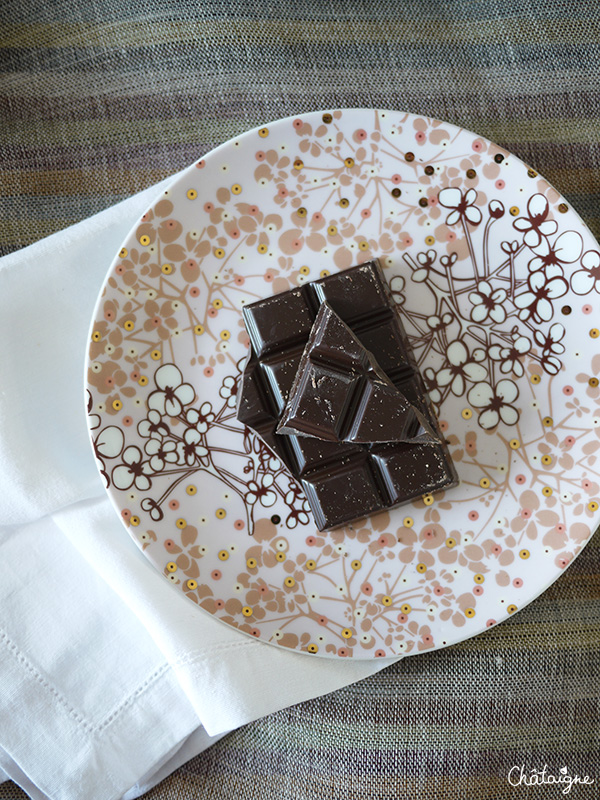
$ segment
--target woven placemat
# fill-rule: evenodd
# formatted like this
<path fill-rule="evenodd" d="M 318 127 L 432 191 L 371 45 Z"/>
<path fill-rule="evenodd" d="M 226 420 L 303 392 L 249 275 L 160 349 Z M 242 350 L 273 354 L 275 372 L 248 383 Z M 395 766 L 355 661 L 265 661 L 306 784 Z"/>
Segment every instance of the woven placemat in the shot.
<path fill-rule="evenodd" d="M 596 0 L 567 5 L 560 0 L 472 0 L 460 3 L 359 1 L 169 0 L 53 0 L 23 0 L 11 23 L 3 25 L 0 86 L 3 126 L 0 142 L 0 253 L 10 252 L 85 217 L 178 170 L 228 138 L 273 119 L 312 110 L 355 106 L 399 109 L 437 117 L 471 129 L 507 148 L 537 169 L 562 192 L 599 238 L 600 230 L 600 9 Z M 350 800 L 558 798 L 561 790 L 550 785 L 511 787 L 506 777 L 513 766 L 592 776 L 597 785 L 573 787 L 570 797 L 595 798 L 600 784 L 599 702 L 600 698 L 600 538 L 597 533 L 582 554 L 549 591 L 506 623 L 470 641 L 442 651 L 412 657 L 359 684 L 277 713 L 236 731 L 187 764 L 146 796 L 155 800 Z M 0 785 L 0 800 L 25 797 L 13 784 Z"/>

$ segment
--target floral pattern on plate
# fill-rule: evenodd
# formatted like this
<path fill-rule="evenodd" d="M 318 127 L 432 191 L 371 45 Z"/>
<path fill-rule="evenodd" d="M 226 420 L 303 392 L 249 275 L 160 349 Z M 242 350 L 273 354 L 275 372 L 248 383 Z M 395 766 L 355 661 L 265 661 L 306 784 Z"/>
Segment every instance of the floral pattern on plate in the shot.
<path fill-rule="evenodd" d="M 389 657 L 444 646 L 476 634 L 522 608 L 556 579 L 582 548 L 599 520 L 600 354 L 592 315 L 600 307 L 600 251 L 585 225 L 546 181 L 509 153 L 478 136 L 443 122 L 392 111 L 344 110 L 280 120 L 224 144 L 186 171 L 140 220 L 111 265 L 92 321 L 87 374 L 88 411 L 92 444 L 107 490 L 131 535 L 166 578 L 207 613 L 262 641 L 323 657 Z M 235 418 L 236 398 L 248 343 L 241 312 L 245 303 L 379 256 L 448 440 L 462 482 L 459 487 L 324 534 L 316 530 L 304 495 L 276 457 Z"/>

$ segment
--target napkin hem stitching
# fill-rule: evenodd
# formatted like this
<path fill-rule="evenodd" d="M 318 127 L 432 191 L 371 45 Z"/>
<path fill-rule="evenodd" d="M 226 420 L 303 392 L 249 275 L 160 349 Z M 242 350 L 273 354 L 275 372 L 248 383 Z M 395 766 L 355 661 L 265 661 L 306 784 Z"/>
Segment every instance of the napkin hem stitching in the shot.
<path fill-rule="evenodd" d="M 94 727 L 77 711 L 72 707 L 58 689 L 47 680 L 35 667 L 15 643 L 10 638 L 4 630 L 0 629 L 0 641 L 4 643 L 11 654 L 16 658 L 44 689 L 48 690 L 55 698 L 66 710 L 71 717 L 90 734 L 94 732 Z"/>

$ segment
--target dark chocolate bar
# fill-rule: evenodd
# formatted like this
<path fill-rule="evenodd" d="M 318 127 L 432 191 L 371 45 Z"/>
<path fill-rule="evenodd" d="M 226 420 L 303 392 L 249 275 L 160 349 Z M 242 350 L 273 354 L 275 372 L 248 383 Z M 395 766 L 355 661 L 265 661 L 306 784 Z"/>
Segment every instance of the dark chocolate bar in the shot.
<path fill-rule="evenodd" d="M 415 416 L 420 424 L 419 437 L 435 438 L 426 420 L 394 386 L 372 356 L 328 304 L 324 301 L 319 310 L 303 353 L 287 403 L 277 429 L 277 434 L 294 434 L 313 437 L 328 441 L 343 441 L 366 444 L 381 442 L 410 441 L 414 440 Z"/>
<path fill-rule="evenodd" d="M 238 419 L 257 432 L 300 482 L 309 501 L 318 527 L 324 530 L 409 501 L 425 494 L 457 484 L 457 475 L 440 431 L 395 304 L 378 262 L 373 261 L 254 303 L 244 308 L 244 318 L 252 343 L 238 398 Z M 303 353 L 321 304 L 327 302 L 374 358 L 393 385 L 422 415 L 436 439 L 423 429 L 417 414 L 408 436 L 419 437 L 415 443 L 393 443 L 359 444 L 277 433 L 277 428 L 289 398 Z"/>

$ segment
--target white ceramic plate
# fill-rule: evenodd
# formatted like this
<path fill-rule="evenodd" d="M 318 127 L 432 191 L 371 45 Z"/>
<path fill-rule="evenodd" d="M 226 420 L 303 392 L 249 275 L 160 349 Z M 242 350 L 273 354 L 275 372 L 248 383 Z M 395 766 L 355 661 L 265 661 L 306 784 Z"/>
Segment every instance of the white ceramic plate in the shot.
<path fill-rule="evenodd" d="M 265 642 L 327 657 L 385 657 L 444 646 L 479 633 L 526 605 L 557 578 L 585 544 L 598 522 L 600 426 L 599 331 L 594 327 L 600 305 L 600 252 L 585 224 L 548 183 L 514 156 L 472 133 L 438 121 L 399 112 L 360 109 L 306 114 L 253 130 L 217 148 L 178 178 L 135 226 L 110 267 L 92 322 L 87 381 L 91 438 L 110 497 L 135 541 L 175 588 L 216 618 Z M 241 315 L 242 304 L 379 256 L 439 412 L 461 480 L 460 487 L 328 533 L 318 533 L 300 489 L 270 452 L 235 420 L 236 390 L 248 342 Z"/>

